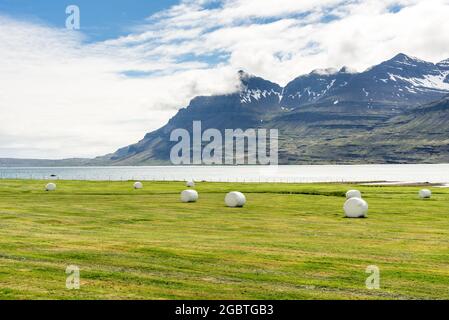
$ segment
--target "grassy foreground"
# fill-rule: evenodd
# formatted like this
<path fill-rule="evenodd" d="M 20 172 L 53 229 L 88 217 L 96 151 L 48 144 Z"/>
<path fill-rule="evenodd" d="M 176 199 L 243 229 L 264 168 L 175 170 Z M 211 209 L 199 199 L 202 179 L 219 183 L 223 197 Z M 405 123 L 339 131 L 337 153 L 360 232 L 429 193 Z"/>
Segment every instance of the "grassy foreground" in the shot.
<path fill-rule="evenodd" d="M 356 186 L 336 184 L 244 184 L 200 183 L 196 186 L 201 198 L 197 203 L 184 204 L 179 201 L 179 192 L 185 189 L 183 183 L 145 182 L 143 190 L 132 190 L 132 182 L 105 182 L 59 181 L 57 192 L 44 192 L 45 181 L 0 180 L 0 299 L 417 299 L 449 299 L 449 189 L 433 188 L 433 199 L 421 200 L 417 197 L 418 187 L 384 187 L 358 186 L 370 206 L 368 219 L 344 219 L 342 212 L 345 191 Z M 248 204 L 243 208 L 226 208 L 223 201 L 225 193 L 234 190 L 245 192 Z M 79 265 L 81 276 L 81 290 L 67 290 L 65 268 L 69 265 Z M 379 266 L 381 277 L 379 290 L 368 290 L 365 286 L 365 268 L 370 265 Z"/>

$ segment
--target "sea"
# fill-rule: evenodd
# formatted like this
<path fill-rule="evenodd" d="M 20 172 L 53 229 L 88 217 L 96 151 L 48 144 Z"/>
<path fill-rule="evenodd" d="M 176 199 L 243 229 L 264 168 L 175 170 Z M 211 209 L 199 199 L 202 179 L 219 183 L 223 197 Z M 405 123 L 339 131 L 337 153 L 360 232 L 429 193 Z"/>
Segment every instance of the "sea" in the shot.
<path fill-rule="evenodd" d="M 188 180 L 222 182 L 268 182 L 291 183 L 334 182 L 347 182 L 426 183 L 449 184 L 449 164 L 368 164 L 366 165 L 291 165 L 269 166 L 116 166 L 110 167 L 106 166 L 98 167 L 0 167 L 0 179 L 26 179 L 118 181 L 136 180 L 149 181 L 184 181 Z"/>

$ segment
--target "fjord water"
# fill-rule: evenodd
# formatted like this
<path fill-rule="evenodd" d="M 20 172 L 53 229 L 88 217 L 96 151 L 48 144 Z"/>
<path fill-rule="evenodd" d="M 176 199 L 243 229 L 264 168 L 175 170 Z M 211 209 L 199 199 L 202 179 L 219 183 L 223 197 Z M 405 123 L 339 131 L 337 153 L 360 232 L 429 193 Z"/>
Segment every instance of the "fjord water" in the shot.
<path fill-rule="evenodd" d="M 0 178 L 7 179 L 48 179 L 81 180 L 155 180 L 180 181 L 185 180 L 232 182 L 346 182 L 359 182 L 382 181 L 419 183 L 424 182 L 449 184 L 449 164 L 372 164 L 368 165 L 297 165 L 275 166 L 140 166 L 118 167 L 6 167 L 0 168 Z"/>

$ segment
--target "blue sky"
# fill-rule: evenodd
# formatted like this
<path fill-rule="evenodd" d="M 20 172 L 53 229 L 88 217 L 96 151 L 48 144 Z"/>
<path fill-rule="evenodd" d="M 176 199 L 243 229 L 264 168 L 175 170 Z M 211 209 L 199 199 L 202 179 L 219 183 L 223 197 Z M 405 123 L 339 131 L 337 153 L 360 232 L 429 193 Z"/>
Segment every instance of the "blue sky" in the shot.
<path fill-rule="evenodd" d="M 195 96 L 231 93 L 239 89 L 237 71 L 241 69 L 282 85 L 317 68 L 339 68 L 346 66 L 359 71 L 391 58 L 400 52 L 434 62 L 449 58 L 449 0 L 165 0 L 161 1 L 125 0 L 0 0 L 0 157 L 45 158 L 91 157 L 105 154 L 140 140 L 145 134 L 162 126 Z M 67 5 L 76 5 L 80 8 L 81 30 L 75 31 L 65 29 Z"/>
<path fill-rule="evenodd" d="M 70 5 L 77 5 L 80 9 L 82 20 L 81 24 L 82 32 L 87 35 L 89 41 L 99 41 L 117 37 L 130 33 L 132 26 L 140 24 L 146 18 L 155 13 L 167 8 L 179 2 L 176 0 L 165 0 L 161 1 L 151 0 L 77 0 L 73 1 L 59 0 L 0 0 L 0 13 L 6 14 L 19 19 L 44 23 L 56 28 L 64 28 L 67 15 L 65 13 L 66 7 Z"/>

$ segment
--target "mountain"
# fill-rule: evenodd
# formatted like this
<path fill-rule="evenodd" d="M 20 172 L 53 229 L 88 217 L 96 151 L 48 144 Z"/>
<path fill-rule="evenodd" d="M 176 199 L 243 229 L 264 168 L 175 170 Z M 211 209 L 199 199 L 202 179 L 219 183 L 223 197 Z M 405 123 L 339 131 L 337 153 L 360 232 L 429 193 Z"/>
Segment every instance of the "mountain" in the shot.
<path fill-rule="evenodd" d="M 430 146 L 441 146 L 449 137 L 449 126 L 439 121 L 440 114 L 431 112 L 433 106 L 421 106 L 444 98 L 449 92 L 449 59 L 436 64 L 410 57 L 404 54 L 399 54 L 391 59 L 360 73 L 352 71 L 347 67 L 337 70 L 333 69 L 315 70 L 308 74 L 296 78 L 284 87 L 264 79 L 239 71 L 240 90 L 233 94 L 193 98 L 187 108 L 182 108 L 165 126 L 148 134 L 138 143 L 122 148 L 113 153 L 95 160 L 120 165 L 152 164 L 169 163 L 170 150 L 176 142 L 170 142 L 170 132 L 177 128 L 183 128 L 191 133 L 193 121 L 201 120 L 203 129 L 216 128 L 222 132 L 226 129 L 269 128 L 279 129 L 279 148 L 280 164 L 312 163 L 345 163 L 384 162 L 391 163 L 412 161 L 417 162 L 430 160 L 421 150 L 430 150 L 429 143 L 425 147 L 415 146 L 413 141 L 418 141 L 428 125 L 442 134 L 426 134 L 426 140 L 432 135 L 436 139 Z M 394 138 L 400 146 L 402 138 L 415 136 L 415 140 L 406 138 L 410 148 L 403 147 L 397 154 L 391 148 Z M 418 152 L 416 156 L 408 155 L 407 151 Z M 439 152 L 445 151 L 438 147 Z"/>
<path fill-rule="evenodd" d="M 240 89 L 233 94 L 195 97 L 161 128 L 147 134 L 137 143 L 121 148 L 113 153 L 93 159 L 79 161 L 79 165 L 141 165 L 170 164 L 170 151 L 177 142 L 170 141 L 170 134 L 174 129 L 183 128 L 191 134 L 193 121 L 201 121 L 203 131 L 212 127 L 223 133 L 225 129 L 235 129 L 262 128 L 279 130 L 279 160 L 280 164 L 371 163 L 449 162 L 449 112 L 447 108 L 449 89 L 449 59 L 433 64 L 401 53 L 390 59 L 361 72 L 356 72 L 347 67 L 336 69 L 319 69 L 298 77 L 283 87 L 270 81 L 239 71 Z M 0 166 L 13 164 L 14 160 L 0 159 Z M 41 160 L 38 165 L 46 165 Z M 57 163 L 75 163 L 66 161 Z M 46 162 L 51 166 L 55 162 Z"/>
<path fill-rule="evenodd" d="M 370 108 L 372 102 L 383 104 L 385 110 L 409 108 L 437 99 L 449 91 L 449 65 L 447 60 L 436 64 L 410 57 L 404 54 L 399 54 L 394 57 L 361 73 L 348 72 L 347 67 L 337 72 L 326 72 L 314 71 L 308 75 L 299 77 L 288 84 L 285 89 L 282 104 L 291 107 L 299 107 L 305 104 L 337 101 L 356 102 Z"/>
<path fill-rule="evenodd" d="M 335 69 L 317 69 L 311 72 L 310 74 L 301 76 L 288 83 L 284 90 L 281 105 L 291 108 L 296 108 L 300 106 L 315 103 L 332 96 L 334 92 L 340 88 L 347 86 L 348 84 L 355 75 L 346 66 L 339 71 Z"/>
<path fill-rule="evenodd" d="M 255 111 L 279 111 L 279 103 L 282 98 L 283 88 L 276 84 L 258 77 L 251 76 L 240 69 L 239 73 L 239 77 L 241 84 L 241 89 L 239 93 L 240 104 L 243 106 L 247 106 L 251 109 L 255 109 Z"/>

